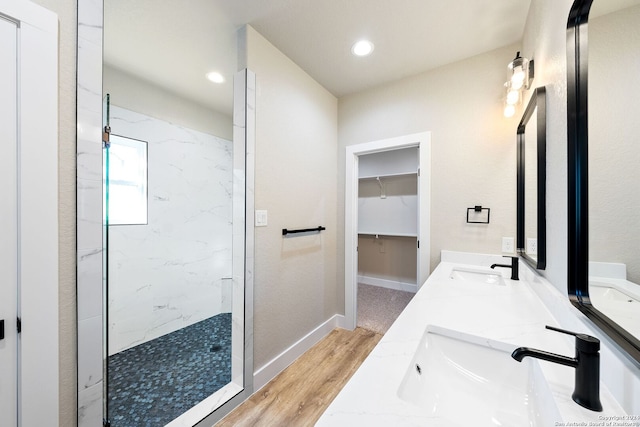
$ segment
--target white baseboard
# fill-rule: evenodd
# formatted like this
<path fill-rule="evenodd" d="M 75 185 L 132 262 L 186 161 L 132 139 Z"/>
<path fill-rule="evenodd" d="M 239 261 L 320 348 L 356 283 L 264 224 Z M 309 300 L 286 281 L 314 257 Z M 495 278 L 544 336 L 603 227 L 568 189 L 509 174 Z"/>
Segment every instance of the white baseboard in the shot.
<path fill-rule="evenodd" d="M 403 291 L 416 293 L 418 289 L 415 283 L 402 282 L 383 279 L 375 277 L 358 275 L 357 277 L 358 283 L 386 288 L 391 289 Z"/>
<path fill-rule="evenodd" d="M 254 393 L 256 392 L 286 368 L 294 361 L 337 327 L 344 328 L 345 322 L 345 316 L 337 314 L 332 317 L 317 327 L 287 349 L 266 364 L 255 371 L 253 379 L 254 389 Z"/>

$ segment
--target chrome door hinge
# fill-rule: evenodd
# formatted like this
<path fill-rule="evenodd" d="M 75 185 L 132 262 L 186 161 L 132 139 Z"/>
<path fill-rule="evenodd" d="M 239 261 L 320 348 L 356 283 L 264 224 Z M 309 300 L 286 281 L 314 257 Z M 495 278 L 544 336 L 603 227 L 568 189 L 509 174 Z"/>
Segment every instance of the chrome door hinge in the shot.
<path fill-rule="evenodd" d="M 103 144 L 103 148 L 109 148 L 110 146 L 110 136 L 111 130 L 110 126 L 105 126 L 103 130 L 103 138 L 102 136 Z"/>

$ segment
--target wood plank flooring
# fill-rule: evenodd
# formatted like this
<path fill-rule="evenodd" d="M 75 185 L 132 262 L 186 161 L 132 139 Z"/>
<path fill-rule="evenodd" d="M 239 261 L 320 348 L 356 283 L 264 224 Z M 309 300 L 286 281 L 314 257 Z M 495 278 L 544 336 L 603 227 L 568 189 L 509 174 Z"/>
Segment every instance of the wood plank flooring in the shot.
<path fill-rule="evenodd" d="M 215 425 L 220 427 L 253 426 L 285 426 L 290 427 L 305 426 L 313 426 L 325 410 L 382 337 L 382 335 L 362 328 L 357 328 L 353 331 L 335 329 L 326 337 L 309 350 L 275 378 Z"/>

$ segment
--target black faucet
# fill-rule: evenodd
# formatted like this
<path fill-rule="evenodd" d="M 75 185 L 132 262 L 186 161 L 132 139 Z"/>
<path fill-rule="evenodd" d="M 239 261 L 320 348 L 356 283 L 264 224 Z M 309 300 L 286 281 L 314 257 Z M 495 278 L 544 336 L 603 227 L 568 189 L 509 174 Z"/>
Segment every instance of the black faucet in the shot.
<path fill-rule="evenodd" d="M 516 255 L 515 257 L 510 256 L 506 256 L 504 257 L 511 258 L 511 265 L 503 264 L 493 264 L 489 267 L 493 270 L 496 266 L 497 267 L 511 268 L 511 280 L 519 280 L 518 276 L 519 274 L 519 259 Z"/>
<path fill-rule="evenodd" d="M 600 341 L 596 338 L 585 334 L 572 332 L 549 326 L 546 326 L 547 329 L 575 336 L 576 357 L 572 358 L 525 347 L 520 347 L 513 351 L 512 356 L 515 360 L 521 362 L 523 358 L 528 356 L 572 367 L 576 369 L 574 391 L 571 398 L 580 405 L 588 409 L 599 412 L 603 410 L 599 397 L 599 385 L 600 357 L 599 353 L 600 345 Z"/>

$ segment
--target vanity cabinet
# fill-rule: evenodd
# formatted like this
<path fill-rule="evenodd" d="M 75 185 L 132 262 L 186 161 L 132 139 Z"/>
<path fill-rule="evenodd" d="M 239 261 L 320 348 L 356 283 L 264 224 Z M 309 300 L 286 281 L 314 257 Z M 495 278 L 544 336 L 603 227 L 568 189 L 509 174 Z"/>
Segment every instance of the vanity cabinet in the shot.
<path fill-rule="evenodd" d="M 409 147 L 359 156 L 358 215 L 358 282 L 415 292 L 417 289 L 419 245 L 419 218 L 420 212 L 419 189 L 419 147 Z"/>

